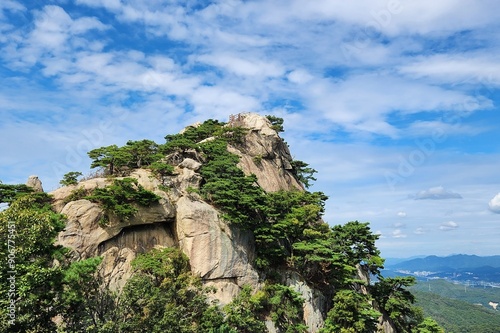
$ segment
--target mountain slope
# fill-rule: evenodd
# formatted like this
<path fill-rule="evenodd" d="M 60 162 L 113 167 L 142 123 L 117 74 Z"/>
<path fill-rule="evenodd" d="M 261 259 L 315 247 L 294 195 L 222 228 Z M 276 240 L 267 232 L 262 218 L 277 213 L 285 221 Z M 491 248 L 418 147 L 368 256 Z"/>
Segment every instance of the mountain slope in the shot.
<path fill-rule="evenodd" d="M 465 301 L 461 300 L 444 297 L 432 292 L 411 289 L 416 298 L 416 305 L 422 307 L 426 316 L 430 316 L 434 319 L 444 328 L 447 333 L 469 333 L 473 332 L 488 333 L 496 333 L 500 332 L 500 312 L 480 305 L 474 305 Z"/>

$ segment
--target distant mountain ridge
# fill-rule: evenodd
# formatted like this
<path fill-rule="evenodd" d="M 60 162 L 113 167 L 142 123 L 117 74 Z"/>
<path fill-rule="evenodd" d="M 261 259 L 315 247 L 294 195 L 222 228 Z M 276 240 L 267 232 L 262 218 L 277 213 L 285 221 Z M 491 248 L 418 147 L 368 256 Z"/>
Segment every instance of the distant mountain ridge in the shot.
<path fill-rule="evenodd" d="M 394 264 L 390 264 L 386 265 L 386 269 L 397 270 L 424 271 L 458 270 L 479 268 L 484 267 L 500 268 L 500 255 L 488 256 L 481 256 L 473 255 L 459 254 L 443 257 L 435 256 L 433 255 L 422 258 L 416 258 Z"/>

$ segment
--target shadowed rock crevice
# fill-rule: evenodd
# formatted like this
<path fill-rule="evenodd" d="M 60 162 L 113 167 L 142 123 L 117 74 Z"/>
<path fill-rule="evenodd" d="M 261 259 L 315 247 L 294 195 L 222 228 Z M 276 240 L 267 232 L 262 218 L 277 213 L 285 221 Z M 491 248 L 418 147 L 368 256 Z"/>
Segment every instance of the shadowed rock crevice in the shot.
<path fill-rule="evenodd" d="M 101 255 L 112 247 L 116 247 L 120 250 L 125 248 L 129 248 L 136 253 L 145 253 L 156 247 L 176 247 L 178 243 L 175 238 L 172 228 L 172 223 L 156 223 L 151 225 L 143 225 L 127 227 L 123 229 L 120 233 L 112 238 L 101 243 L 98 247 L 98 255 Z"/>

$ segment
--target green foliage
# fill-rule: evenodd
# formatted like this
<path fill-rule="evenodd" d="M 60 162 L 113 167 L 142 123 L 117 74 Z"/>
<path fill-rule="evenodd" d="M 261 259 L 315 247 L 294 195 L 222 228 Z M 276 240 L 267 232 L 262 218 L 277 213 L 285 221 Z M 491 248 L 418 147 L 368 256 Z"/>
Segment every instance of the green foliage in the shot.
<path fill-rule="evenodd" d="M 127 150 L 121 149 L 116 145 L 109 145 L 111 146 L 102 147 L 92 150 L 88 152 L 88 156 L 92 159 L 91 168 L 99 167 L 107 170 L 107 174 L 111 175 L 122 172 L 128 164 L 132 157 L 132 156 Z"/>
<path fill-rule="evenodd" d="M 218 136 L 222 133 L 222 129 L 225 124 L 224 122 L 219 122 L 218 120 L 208 119 L 198 126 L 190 126 L 181 134 L 183 138 L 188 140 L 193 143 L 197 143 L 208 138 Z M 167 142 L 171 136 L 166 136 Z"/>
<path fill-rule="evenodd" d="M 420 309 L 414 306 L 415 298 L 414 296 L 407 288 L 415 283 L 415 278 L 411 276 L 412 277 L 403 277 L 387 278 L 379 277 L 379 281 L 372 286 L 372 295 L 382 310 L 386 312 L 395 324 L 399 333 L 412 332 L 423 320 L 423 315 Z"/>
<path fill-rule="evenodd" d="M 178 333 L 203 333 L 218 330 L 222 325 L 223 317 L 219 310 L 208 303 L 207 295 L 211 290 L 203 287 L 199 278 L 192 275 L 190 269 L 188 259 L 179 249 L 169 248 L 161 250 L 153 250 L 147 254 L 139 255 L 132 264 L 136 271 L 132 278 L 126 283 L 119 302 L 119 316 L 113 323 L 114 332 L 155 332 Z"/>
<path fill-rule="evenodd" d="M 229 127 L 222 127 L 220 137 L 224 139 L 229 143 L 235 145 L 240 144 L 244 142 L 245 135 L 249 132 L 248 131 L 247 129 L 240 126 L 233 126 Z"/>
<path fill-rule="evenodd" d="M 63 177 L 63 178 L 59 183 L 64 186 L 72 185 L 76 185 L 78 182 L 77 178 L 83 175 L 81 172 L 78 172 L 73 171 L 66 173 Z"/>
<path fill-rule="evenodd" d="M 167 135 L 165 144 L 159 145 L 149 140 L 129 141 L 122 148 L 115 145 L 95 149 L 89 152 L 93 167 L 105 168 L 110 176 L 124 174 L 133 169 L 147 166 L 158 178 L 172 175 L 175 167 L 163 162 L 164 154 L 181 155 L 188 150 L 205 161 L 199 171 L 203 179 L 199 190 L 188 188 L 188 193 L 197 192 L 208 202 L 217 207 L 228 222 L 254 232 L 257 257 L 255 264 L 267 279 L 262 289 L 254 293 L 249 286 L 244 286 L 238 296 L 222 309 L 208 302 L 208 294 L 214 290 L 204 287 L 200 278 L 192 274 L 187 257 L 178 249 L 155 250 L 138 256 L 133 262 L 134 274 L 127 282 L 121 294 L 116 295 L 105 289 L 97 271 L 102 258 L 93 258 L 73 263 L 67 269 L 61 259 L 61 265 L 53 265 L 54 258 L 62 258 L 63 250 L 52 245 L 58 232 L 63 228 L 63 218 L 50 210 L 50 197 L 43 193 L 32 193 L 28 187 L 0 184 L 0 200 L 11 203 L 9 208 L 0 214 L 0 233 L 6 237 L 15 237 L 21 246 L 16 254 L 16 267 L 19 284 L 16 296 L 19 314 L 16 318 L 15 332 L 53 332 L 56 328 L 52 319 L 59 315 L 65 321 L 60 331 L 107 333 L 124 332 L 237 333 L 266 332 L 265 321 L 272 320 L 280 332 L 308 332 L 303 320 L 303 298 L 291 288 L 276 282 L 284 279 L 278 275 L 284 270 L 293 270 L 309 285 L 318 289 L 331 301 L 323 332 L 374 332 L 379 313 L 374 310 L 373 303 L 394 322 L 399 332 L 442 332 L 432 319 L 424 320 L 421 311 L 413 306 L 414 297 L 406 288 L 415 282 L 410 278 L 380 278 L 376 284 L 370 285 L 356 278 L 358 268 L 378 276 L 384 263 L 375 244 L 378 236 L 371 233 L 368 223 L 352 222 L 331 228 L 322 219 L 326 197 L 322 192 L 292 191 L 264 192 L 258 185 L 255 175 L 246 176 L 238 166 L 239 157 L 227 151 L 228 144 L 237 145 L 244 141 L 247 130 L 241 127 L 231 127 L 215 120 L 209 120 L 198 126 L 189 127 L 181 134 Z M 74 190 L 68 200 L 86 198 L 100 204 L 106 213 L 102 220 L 107 222 L 112 214 L 121 219 L 130 219 L 138 210 L 137 205 L 149 206 L 161 198 L 146 190 L 134 178 L 114 179 L 111 185 L 88 192 L 82 187 Z M 317 172 L 302 161 L 293 161 L 293 173 L 307 188 Z M 4 262 L 0 270 L 0 292 L 7 294 L 9 286 L 6 281 L 8 262 Z M 283 118 L 268 116 L 274 129 L 279 132 L 283 131 Z M 8 318 L 6 298 L 0 300 L 0 318 L 6 323 Z M 74 184 L 80 173 L 65 174 L 61 184 Z M 8 243 L 1 243 L 2 258 L 8 258 Z M 370 292 L 372 296 L 363 294 L 362 289 Z M 0 330 L 7 331 L 7 326 L 0 326 Z"/>
<path fill-rule="evenodd" d="M 429 317 L 425 317 L 427 318 L 424 318 L 423 322 L 418 325 L 417 328 L 415 332 L 418 333 L 445 333 L 445 332 L 442 327 L 440 327 L 438 323 L 433 319 Z M 482 330 L 481 330 L 481 332 L 486 332 Z"/>
<path fill-rule="evenodd" d="M 298 180 L 307 188 L 308 188 L 312 185 L 310 181 L 315 181 L 317 180 L 313 175 L 318 172 L 314 169 L 309 167 L 309 164 L 299 160 L 295 160 L 291 162 L 292 168 L 293 166 L 293 171 Z"/>
<path fill-rule="evenodd" d="M 253 157 L 253 161 L 255 164 L 260 166 L 262 163 L 263 156 L 262 155 L 258 155 Z"/>
<path fill-rule="evenodd" d="M 345 289 L 337 292 L 333 300 L 333 307 L 328 313 L 324 328 L 319 332 L 324 333 L 370 333 L 375 331 L 380 313 L 374 310 L 371 304 L 371 301 L 367 295 L 364 295 L 353 290 Z"/>
<path fill-rule="evenodd" d="M 55 332 L 56 328 L 52 319 L 58 312 L 60 308 L 59 300 L 62 292 L 62 267 L 52 265 L 55 259 L 60 259 L 63 252 L 61 248 L 53 245 L 58 232 L 64 228 L 64 221 L 62 216 L 53 212 L 50 206 L 50 197 L 44 193 L 27 193 L 10 202 L 10 207 L 0 213 L 0 235 L 2 240 L 0 244 L 0 293 L 4 296 L 0 298 L 0 330 L 4 332 Z M 15 318 L 9 317 L 8 308 L 12 301 L 15 306 Z M 9 325 L 9 319 L 13 319 L 14 325 Z"/>
<path fill-rule="evenodd" d="M 259 260 L 257 263 L 259 267 L 263 268 L 267 266 L 282 265 L 287 264 L 287 258 L 293 257 L 294 244 L 303 241 L 308 231 L 324 228 L 325 224 L 319 220 L 323 213 L 324 201 L 327 198 L 320 192 L 312 193 L 301 191 L 279 191 L 272 193 L 267 193 L 265 207 L 262 214 L 265 216 L 266 222 L 258 225 L 254 229 Z"/>
<path fill-rule="evenodd" d="M 140 168 L 144 166 L 150 165 L 162 157 L 162 154 L 159 153 L 159 145 L 151 140 L 144 139 L 139 141 L 128 141 L 125 146 L 121 148 L 126 154 L 130 155 L 130 159 L 128 162 L 127 166 L 131 168 Z"/>
<path fill-rule="evenodd" d="M 158 160 L 162 157 L 159 145 L 152 141 L 147 139 L 139 141 L 128 141 L 125 146 L 121 147 L 114 145 L 107 146 L 94 149 L 88 152 L 88 156 L 92 159 L 91 168 L 99 167 L 107 170 L 107 174 L 111 175 L 122 174 L 132 169 L 149 165 Z"/>
<path fill-rule="evenodd" d="M 169 135 L 165 137 L 167 141 L 166 143 L 160 146 L 160 151 L 164 154 L 168 154 L 176 152 L 182 152 L 187 150 L 194 149 L 193 150 L 197 148 L 197 144 L 194 142 L 186 138 L 184 138 L 182 134 L 178 134 L 174 135 Z"/>
<path fill-rule="evenodd" d="M 113 214 L 122 219 L 126 220 L 133 216 L 139 210 L 133 205 L 149 206 L 154 203 L 156 203 L 161 198 L 152 192 L 146 190 L 140 185 L 139 185 L 137 180 L 133 178 L 126 178 L 122 179 L 115 179 L 111 185 L 104 188 L 97 188 L 93 190 L 92 194 L 86 197 L 88 200 L 99 203 L 104 209 L 107 214 Z"/>
<path fill-rule="evenodd" d="M 349 262 L 363 265 L 367 271 L 373 274 L 378 274 L 383 266 L 384 261 L 380 256 L 380 252 L 377 248 L 375 243 L 379 236 L 372 233 L 369 227 L 369 223 L 362 223 L 357 221 L 353 221 L 341 226 L 334 226 L 332 229 L 337 246 L 341 253 L 346 256 Z"/>
<path fill-rule="evenodd" d="M 284 122 L 283 118 L 278 117 L 270 115 L 266 115 L 266 118 L 270 121 L 272 126 L 270 127 L 273 129 L 277 132 L 284 132 L 283 124 Z"/>
<path fill-rule="evenodd" d="M 307 328 L 303 321 L 303 300 L 300 295 L 289 287 L 279 284 L 266 284 L 262 290 L 252 295 L 252 289 L 249 285 L 244 286 L 236 298 L 229 304 L 224 307 L 224 311 L 226 315 L 225 324 L 235 332 L 258 333 L 266 331 L 264 322 L 266 318 L 270 318 L 274 322 L 276 327 L 280 332 L 293 333 L 307 332 Z"/>
<path fill-rule="evenodd" d="M 102 257 L 95 257 L 79 261 L 73 262 L 64 273 L 63 279 L 64 291 L 61 298 L 62 304 L 62 315 L 65 332 L 102 332 L 100 329 L 106 326 L 107 322 L 111 321 L 115 318 L 116 310 L 116 295 L 103 286 L 103 282 L 96 270 L 102 261 Z"/>
<path fill-rule="evenodd" d="M 86 190 L 85 187 L 81 186 L 82 187 L 75 188 L 75 189 L 71 191 L 70 195 L 65 198 L 64 201 L 66 203 L 86 198 L 90 193 L 89 190 Z"/>
<path fill-rule="evenodd" d="M 33 192 L 33 189 L 27 185 L 21 184 L 12 185 L 8 184 L 3 184 L 0 180 L 0 203 L 9 203 L 13 201 L 17 198 L 25 194 Z"/>
<path fill-rule="evenodd" d="M 149 168 L 153 173 L 155 175 L 162 178 L 166 176 L 169 176 L 174 174 L 174 167 L 170 164 L 159 161 L 157 161 L 150 164 Z"/>
<path fill-rule="evenodd" d="M 207 160 L 200 170 L 200 173 L 204 180 L 200 191 L 206 200 L 212 203 L 224 212 L 224 217 L 229 221 L 246 228 L 258 224 L 261 219 L 260 212 L 264 208 L 265 193 L 257 184 L 257 178 L 253 175 L 249 176 L 245 176 L 242 170 L 236 166 L 239 160 L 237 156 L 227 151 L 227 142 L 221 139 L 204 142 L 200 147 L 203 152 L 206 156 Z"/>
<path fill-rule="evenodd" d="M 300 294 L 289 287 L 279 284 L 271 284 L 266 286 L 262 289 L 265 295 L 263 299 L 264 308 L 275 324 L 276 327 L 280 332 L 293 333 L 307 332 L 307 327 L 303 321 L 303 305 L 304 301 Z"/>
<path fill-rule="evenodd" d="M 259 333 L 267 331 L 261 314 L 263 310 L 263 299 L 265 296 L 263 292 L 258 292 L 254 295 L 252 295 L 252 288 L 246 284 L 242 289 L 238 295 L 233 301 L 224 308 L 226 315 L 226 324 L 235 331 L 241 333 Z"/>

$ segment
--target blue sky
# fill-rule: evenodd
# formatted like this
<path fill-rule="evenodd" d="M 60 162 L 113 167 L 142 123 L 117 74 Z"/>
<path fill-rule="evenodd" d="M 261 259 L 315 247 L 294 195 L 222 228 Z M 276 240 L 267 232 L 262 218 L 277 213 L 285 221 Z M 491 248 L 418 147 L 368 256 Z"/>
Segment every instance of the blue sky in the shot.
<path fill-rule="evenodd" d="M 373 230 L 381 235 L 378 245 L 385 257 L 400 257 L 424 254 L 446 255 L 456 253 L 487 255 L 499 254 L 500 224 L 500 89 L 500 16 L 496 1 L 478 1 L 320 0 L 225 1 L 127 0 L 24 1 L 4 0 L 0 4 L 0 120 L 0 179 L 5 183 L 24 183 L 29 175 L 38 174 L 47 191 L 56 189 L 63 174 L 70 171 L 90 172 L 86 152 L 97 147 L 147 138 L 161 143 L 165 134 L 176 133 L 186 125 L 211 118 L 227 121 L 229 114 L 251 111 L 285 118 L 285 137 L 295 158 L 306 161 L 319 172 L 313 189 L 329 195 L 325 220 L 334 225 L 353 220 L 370 221 Z"/>

